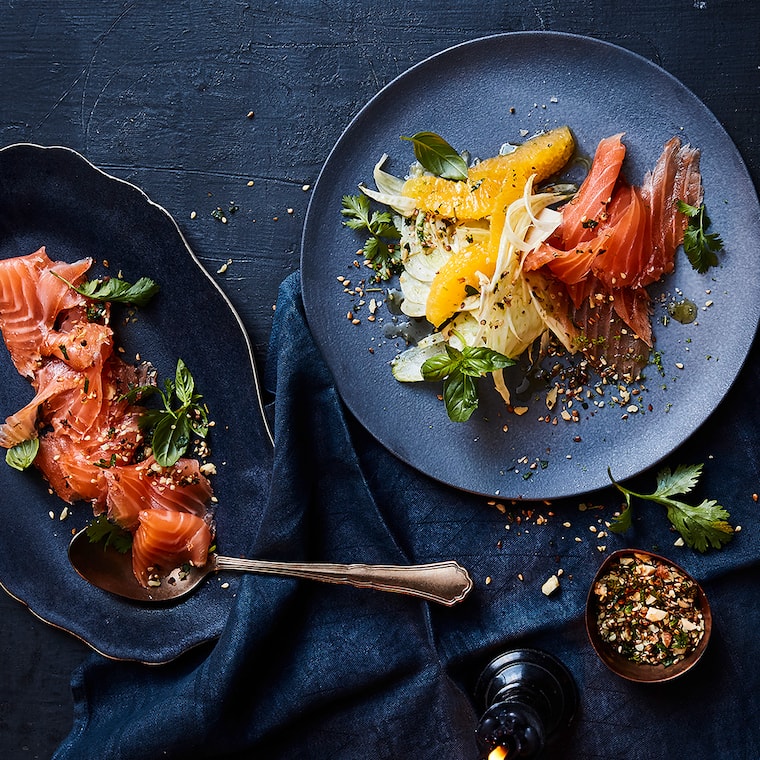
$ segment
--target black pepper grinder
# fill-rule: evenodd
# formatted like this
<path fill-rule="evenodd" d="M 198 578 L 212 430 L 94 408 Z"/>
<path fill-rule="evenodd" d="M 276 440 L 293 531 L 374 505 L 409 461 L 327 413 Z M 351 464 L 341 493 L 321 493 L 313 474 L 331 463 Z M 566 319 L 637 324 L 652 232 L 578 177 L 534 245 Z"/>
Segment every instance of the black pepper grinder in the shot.
<path fill-rule="evenodd" d="M 504 653 L 493 659 L 484 669 L 477 683 L 475 693 L 476 701 L 486 707 L 476 732 L 480 750 L 488 760 L 501 760 L 517 758 L 539 758 L 546 744 L 571 725 L 578 703 L 577 689 L 570 673 L 564 665 L 552 655 L 537 649 L 519 649 Z"/>

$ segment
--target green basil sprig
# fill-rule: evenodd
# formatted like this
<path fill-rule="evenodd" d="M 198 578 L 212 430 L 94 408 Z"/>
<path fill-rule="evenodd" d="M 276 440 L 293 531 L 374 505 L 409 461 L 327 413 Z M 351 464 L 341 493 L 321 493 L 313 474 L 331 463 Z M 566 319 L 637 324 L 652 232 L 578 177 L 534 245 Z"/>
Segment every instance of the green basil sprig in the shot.
<path fill-rule="evenodd" d="M 423 378 L 428 381 L 443 381 L 443 399 L 448 416 L 452 421 L 463 422 L 468 420 L 478 405 L 478 397 L 476 379 L 494 371 L 513 365 L 515 361 L 496 351 L 484 346 L 466 346 L 460 350 L 453 347 L 446 343 L 445 352 L 429 358 L 422 364 L 421 371 Z"/>
<path fill-rule="evenodd" d="M 146 410 L 141 416 L 139 422 L 140 426 L 151 433 L 151 444 L 154 457 L 159 465 L 166 467 L 172 467 L 186 452 L 193 434 L 201 438 L 206 438 L 209 425 L 206 405 L 201 402 L 202 396 L 195 391 L 195 382 L 183 359 L 178 359 L 174 380 L 166 378 L 163 390 L 155 386 L 142 386 L 132 389 L 126 397 L 131 401 L 158 392 L 162 398 L 163 408 Z"/>

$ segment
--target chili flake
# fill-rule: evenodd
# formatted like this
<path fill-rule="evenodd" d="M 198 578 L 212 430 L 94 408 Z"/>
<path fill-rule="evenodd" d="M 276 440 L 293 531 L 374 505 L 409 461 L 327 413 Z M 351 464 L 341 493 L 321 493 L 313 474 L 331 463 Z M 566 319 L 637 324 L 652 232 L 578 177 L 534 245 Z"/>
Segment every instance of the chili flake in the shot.
<path fill-rule="evenodd" d="M 656 558 L 642 554 L 621 557 L 594 585 L 593 592 L 597 602 L 596 623 L 602 639 L 627 659 L 644 664 L 670 666 L 682 660 L 697 647 L 705 632 L 704 617 L 698 603 L 698 589 L 696 583 L 677 568 Z"/>

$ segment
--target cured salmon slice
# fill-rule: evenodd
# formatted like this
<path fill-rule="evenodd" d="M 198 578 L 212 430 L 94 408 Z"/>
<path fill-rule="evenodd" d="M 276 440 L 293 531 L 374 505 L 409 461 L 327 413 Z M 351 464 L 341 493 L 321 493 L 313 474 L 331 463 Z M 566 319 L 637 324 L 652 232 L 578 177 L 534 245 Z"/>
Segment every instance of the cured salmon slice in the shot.
<path fill-rule="evenodd" d="M 50 261 L 44 247 L 32 254 L 0 261 L 0 328 L 14 365 L 20 374 L 31 378 L 40 365 L 47 346 L 46 340 L 62 312 L 84 304 L 85 300 L 56 275 L 60 275 L 73 284 L 79 284 L 92 263 L 92 259 L 84 259 L 74 264 L 56 263 Z"/>
<path fill-rule="evenodd" d="M 594 239 L 596 255 L 591 266 L 593 272 L 609 291 L 619 288 L 639 287 L 641 276 L 649 256 L 649 221 L 645 204 L 636 188 L 626 186 L 619 189 L 609 205 L 608 213 L 609 221 L 603 224 L 601 230 Z"/>
<path fill-rule="evenodd" d="M 40 447 L 34 463 L 44 476 L 57 496 L 70 505 L 83 500 L 92 504 L 94 512 L 98 514 L 102 512 L 107 490 L 104 474 L 104 467 L 94 464 L 100 460 L 90 452 L 71 444 L 69 439 L 53 435 L 45 435 L 40 438 Z"/>
<path fill-rule="evenodd" d="M 140 410 L 136 408 L 121 411 L 117 405 L 111 407 L 84 436 L 76 432 L 75 426 L 63 427 L 57 426 L 40 436 L 40 447 L 35 463 L 59 497 L 70 503 L 82 500 L 90 502 L 97 513 L 104 510 L 109 486 L 104 474 L 116 467 L 122 467 L 132 462 L 135 453 L 143 442 L 143 435 L 139 427 Z"/>
<path fill-rule="evenodd" d="M 650 211 L 651 236 L 650 240 L 651 252 L 639 281 L 644 286 L 656 281 L 674 270 L 674 253 L 682 241 L 688 222 L 687 217 L 677 209 L 677 201 L 682 200 L 691 206 L 699 206 L 703 200 L 703 189 L 700 170 L 700 152 L 688 145 L 682 146 L 679 138 L 675 137 L 666 143 L 663 152 L 653 170 L 647 174 L 641 188 L 642 199 Z"/>
<path fill-rule="evenodd" d="M 682 242 L 688 220 L 678 209 L 678 201 L 682 200 L 691 205 L 700 205 L 703 193 L 699 165 L 699 152 L 674 137 L 667 142 L 652 171 L 647 174 L 640 188 L 627 185 L 621 173 L 625 152 L 621 134 L 600 141 L 590 171 L 575 197 L 562 208 L 562 220 L 552 238 L 527 255 L 523 264 L 525 271 L 545 270 L 566 285 L 576 309 L 581 309 L 587 298 L 593 298 L 592 307 L 608 302 L 637 340 L 642 340 L 651 348 L 653 344 L 650 302 L 644 288 L 674 270 L 676 250 Z"/>
<path fill-rule="evenodd" d="M 6 448 L 11 448 L 22 441 L 37 438 L 37 426 L 43 404 L 54 403 L 63 406 L 81 394 L 82 378 L 62 362 L 52 361 L 40 369 L 33 385 L 36 393 L 32 400 L 18 411 L 7 418 L 4 424 L 0 426 L 0 445 Z"/>
<path fill-rule="evenodd" d="M 133 572 L 140 583 L 147 587 L 152 578 L 157 578 L 175 568 L 187 563 L 200 567 L 206 563 L 212 536 L 211 529 L 205 520 L 191 513 L 160 509 L 142 510 L 138 516 L 139 524 L 134 533 L 132 552 Z"/>
<path fill-rule="evenodd" d="M 626 153 L 626 148 L 622 141 L 623 133 L 602 140 L 598 145 L 589 172 L 577 193 L 561 210 L 563 217 L 555 235 L 563 243 L 565 248 L 569 249 L 594 237 L 596 227 L 603 221 L 621 172 L 622 166 Z"/>
<path fill-rule="evenodd" d="M 209 480 L 201 473 L 197 460 L 186 458 L 181 459 L 172 468 L 163 468 L 152 457 L 135 465 L 110 468 L 103 473 L 107 483 L 107 502 L 109 518 L 126 529 L 137 528 L 140 512 L 149 509 L 158 509 L 187 512 L 203 519 L 207 514 L 207 506 L 213 494 Z"/>
<path fill-rule="evenodd" d="M 613 295 L 600 295 L 600 291 L 585 298 L 574 312 L 574 318 L 580 327 L 578 345 L 592 366 L 610 370 L 613 376 L 626 381 L 635 379 L 647 361 L 650 349 L 645 331 L 650 329 L 649 297 L 645 289 L 620 289 Z M 626 322 L 628 317 L 645 333 L 640 337 Z M 631 302 L 626 302 L 630 296 Z"/>
<path fill-rule="evenodd" d="M 67 311 L 59 329 L 51 329 L 44 335 L 40 350 L 41 356 L 60 359 L 76 370 L 85 370 L 94 366 L 102 366 L 105 360 L 113 353 L 113 332 L 109 325 L 87 320 L 85 308 L 81 307 Z"/>

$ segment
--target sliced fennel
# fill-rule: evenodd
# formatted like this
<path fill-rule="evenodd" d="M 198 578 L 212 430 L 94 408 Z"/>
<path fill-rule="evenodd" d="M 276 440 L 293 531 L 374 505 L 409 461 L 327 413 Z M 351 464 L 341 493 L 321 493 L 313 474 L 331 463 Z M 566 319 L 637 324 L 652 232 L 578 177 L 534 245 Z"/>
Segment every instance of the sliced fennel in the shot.
<path fill-rule="evenodd" d="M 365 195 L 391 208 L 404 217 L 411 217 L 415 210 L 415 204 L 413 199 L 402 194 L 404 180 L 384 171 L 381 167 L 387 159 L 387 154 L 384 154 L 374 167 L 373 176 L 377 190 L 373 190 L 363 185 L 359 187 Z"/>
<path fill-rule="evenodd" d="M 447 338 L 441 333 L 432 333 L 421 340 L 414 346 L 397 355 L 391 362 L 391 371 L 396 380 L 403 382 L 419 382 L 424 380 L 420 369 L 426 360 L 441 353 Z"/>
<path fill-rule="evenodd" d="M 548 238 L 560 223 L 561 215 L 549 206 L 565 197 L 554 193 L 532 193 L 533 177 L 526 184 L 523 196 L 508 207 L 500 240 L 495 271 L 491 278 L 481 277 L 480 304 L 474 316 L 479 326 L 473 340 L 474 344 L 482 344 L 511 358 L 516 358 L 526 351 L 548 330 L 557 331 L 559 326 L 554 319 L 547 320 L 547 311 L 534 296 L 534 290 L 522 267 L 524 255 Z M 493 372 L 494 385 L 506 403 L 510 404 L 510 395 L 501 370 Z M 568 338 L 563 329 L 557 337 L 564 342 Z M 568 339 L 567 349 L 572 350 L 572 345 Z"/>

